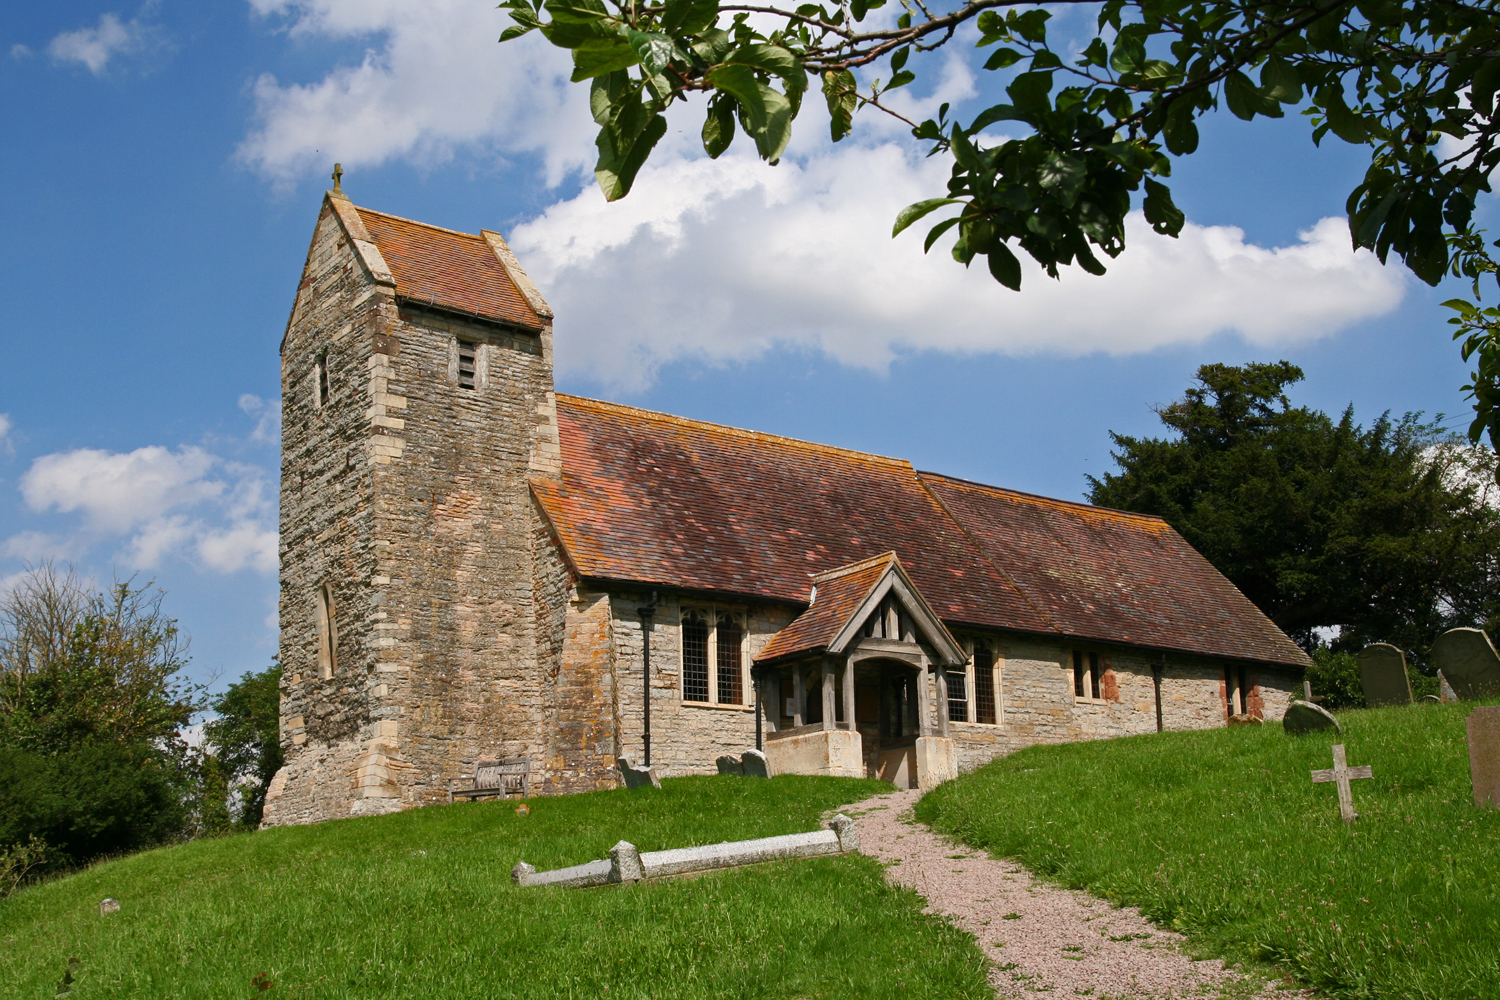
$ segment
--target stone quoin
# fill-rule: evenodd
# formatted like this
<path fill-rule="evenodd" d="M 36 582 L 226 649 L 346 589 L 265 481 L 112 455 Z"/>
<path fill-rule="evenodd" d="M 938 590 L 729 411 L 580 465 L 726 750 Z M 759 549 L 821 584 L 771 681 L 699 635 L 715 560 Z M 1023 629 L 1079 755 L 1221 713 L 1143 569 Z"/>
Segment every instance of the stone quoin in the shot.
<path fill-rule="evenodd" d="M 619 758 L 649 763 L 654 776 L 714 773 L 717 759 L 757 747 L 756 771 L 880 775 L 905 787 L 923 787 L 1029 744 L 1224 725 L 1230 717 L 1280 719 L 1308 664 L 1305 654 L 1161 519 L 1060 501 L 915 470 L 909 462 L 555 393 L 552 310 L 498 233 L 465 234 L 354 206 L 340 187 L 324 196 L 282 344 L 283 461 L 281 479 L 281 734 L 287 762 L 269 786 L 264 821 L 277 826 L 447 802 L 450 783 L 474 775 L 477 760 L 526 760 L 531 794 L 559 794 L 619 785 Z"/>

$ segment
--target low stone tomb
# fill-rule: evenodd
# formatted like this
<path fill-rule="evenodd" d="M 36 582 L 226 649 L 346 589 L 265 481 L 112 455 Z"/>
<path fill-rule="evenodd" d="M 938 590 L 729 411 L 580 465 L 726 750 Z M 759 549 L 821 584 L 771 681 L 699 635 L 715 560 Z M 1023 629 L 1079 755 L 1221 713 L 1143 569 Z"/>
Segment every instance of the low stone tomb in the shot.
<path fill-rule="evenodd" d="M 1500 693 L 1500 657 L 1487 634 L 1482 629 L 1458 628 L 1443 633 L 1432 646 L 1431 659 L 1459 700 L 1475 700 Z"/>
<path fill-rule="evenodd" d="M 1324 730 L 1329 730 L 1341 734 L 1341 728 L 1336 718 L 1329 712 L 1321 707 L 1302 700 L 1292 700 L 1283 716 L 1283 728 L 1288 734 L 1297 735 Z"/>
<path fill-rule="evenodd" d="M 773 861 L 853 853 L 859 848 L 853 819 L 839 813 L 829 821 L 826 829 L 813 832 L 653 852 L 640 853 L 634 845 L 622 840 L 611 849 L 610 858 L 561 869 L 541 872 L 521 860 L 511 871 L 512 882 L 520 886 L 548 886 L 585 887 L 624 883 Z"/>
<path fill-rule="evenodd" d="M 1470 760 L 1472 785 L 1475 805 L 1479 807 L 1500 808 L 1500 706 L 1477 707 L 1466 720 L 1467 738 Z"/>
<path fill-rule="evenodd" d="M 1388 643 L 1374 643 L 1361 650 L 1357 657 L 1365 700 L 1368 707 L 1377 707 L 1413 704 L 1413 696 L 1407 667 L 1402 650 Z"/>
<path fill-rule="evenodd" d="M 628 789 L 633 789 L 648 786 L 661 788 L 660 780 L 653 768 L 649 767 L 642 768 L 635 765 L 630 758 L 626 757 L 617 758 L 617 766 L 620 771 Z"/>

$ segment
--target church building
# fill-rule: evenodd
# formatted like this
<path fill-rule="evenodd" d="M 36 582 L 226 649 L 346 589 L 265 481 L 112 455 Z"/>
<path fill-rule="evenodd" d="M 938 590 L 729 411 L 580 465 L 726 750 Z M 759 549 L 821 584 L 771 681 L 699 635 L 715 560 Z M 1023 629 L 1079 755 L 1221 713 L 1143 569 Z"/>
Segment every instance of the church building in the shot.
<path fill-rule="evenodd" d="M 716 757 L 762 746 L 773 772 L 876 776 L 905 787 L 926 787 L 1026 745 L 1279 719 L 1309 662 L 1300 649 L 1163 520 L 1017 492 L 915 469 L 909 462 L 554 392 L 552 311 L 499 233 L 465 234 L 354 206 L 337 185 L 325 196 L 283 341 L 280 612 L 281 734 L 287 762 L 269 787 L 264 822 L 277 826 L 440 803 L 480 759 L 523 758 L 534 794 L 615 787 L 620 756 L 669 776 L 714 772 Z"/>

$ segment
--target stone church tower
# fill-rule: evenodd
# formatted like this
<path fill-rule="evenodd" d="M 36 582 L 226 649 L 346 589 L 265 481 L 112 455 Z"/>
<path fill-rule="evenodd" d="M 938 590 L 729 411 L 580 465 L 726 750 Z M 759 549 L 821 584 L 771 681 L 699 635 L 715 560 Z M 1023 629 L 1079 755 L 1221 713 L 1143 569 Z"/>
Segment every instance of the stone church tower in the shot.
<path fill-rule="evenodd" d="M 337 186 L 325 197 L 282 346 L 283 439 L 280 607 L 283 741 L 288 763 L 269 789 L 266 822 L 281 824 L 390 811 L 445 796 L 448 778 L 470 768 L 479 750 L 549 759 L 546 677 L 556 678 L 563 606 L 566 577 L 527 484 L 561 474 L 553 387 L 551 312 L 498 233 L 461 234 L 354 207 Z"/>

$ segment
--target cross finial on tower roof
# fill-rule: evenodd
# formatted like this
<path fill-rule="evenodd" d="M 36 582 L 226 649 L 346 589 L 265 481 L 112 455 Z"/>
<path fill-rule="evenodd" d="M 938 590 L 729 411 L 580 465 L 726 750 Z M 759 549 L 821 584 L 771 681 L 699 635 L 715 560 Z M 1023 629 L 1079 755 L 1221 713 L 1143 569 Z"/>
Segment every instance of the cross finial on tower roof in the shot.
<path fill-rule="evenodd" d="M 334 182 L 333 192 L 338 194 L 342 194 L 341 185 L 341 178 L 344 172 L 342 169 L 341 164 L 336 162 L 332 175 L 331 175 Z"/>

